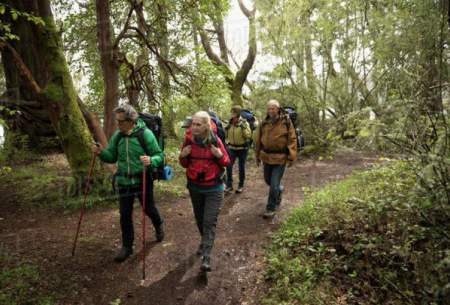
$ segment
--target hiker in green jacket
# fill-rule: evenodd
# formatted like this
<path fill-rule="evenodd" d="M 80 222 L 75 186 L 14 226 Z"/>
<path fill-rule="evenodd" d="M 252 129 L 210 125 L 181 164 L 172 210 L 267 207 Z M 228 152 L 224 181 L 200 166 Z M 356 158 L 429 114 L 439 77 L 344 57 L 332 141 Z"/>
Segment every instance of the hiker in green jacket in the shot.
<path fill-rule="evenodd" d="M 142 179 L 144 166 L 148 167 L 147 173 L 151 173 L 152 169 L 158 167 L 163 161 L 163 153 L 159 146 L 156 138 L 151 130 L 147 128 L 143 120 L 139 118 L 135 109 L 130 105 L 126 104 L 118 107 L 114 110 L 118 124 L 118 128 L 112 136 L 106 148 L 93 145 L 92 149 L 104 163 L 117 163 L 118 167 L 117 176 L 117 182 L 119 189 L 120 217 L 120 222 L 122 234 L 122 247 L 115 259 L 116 262 L 122 262 L 128 258 L 133 252 L 134 230 L 132 216 L 134 199 L 137 195 L 142 205 Z M 150 218 L 155 229 L 156 238 L 159 243 L 164 239 L 163 220 L 155 204 L 153 193 L 153 182 L 152 175 L 148 174 L 146 180 L 146 195 L 145 212 Z M 138 136 L 142 138 L 146 148 L 142 148 Z M 146 155 L 145 151 L 149 152 L 149 156 Z"/>

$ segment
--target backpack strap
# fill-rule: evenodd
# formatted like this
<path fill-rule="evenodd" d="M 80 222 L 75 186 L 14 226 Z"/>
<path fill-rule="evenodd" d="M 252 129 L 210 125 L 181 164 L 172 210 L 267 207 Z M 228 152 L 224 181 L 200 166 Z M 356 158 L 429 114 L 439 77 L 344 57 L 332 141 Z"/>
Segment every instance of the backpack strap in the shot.
<path fill-rule="evenodd" d="M 285 120 L 284 121 L 287 131 L 287 144 L 289 141 L 289 136 L 290 126 L 291 124 L 289 116 L 285 115 L 279 119 Z M 261 140 L 262 136 L 262 132 L 264 125 L 268 124 L 267 123 L 265 119 L 262 123 L 261 121 L 260 127 L 259 138 L 260 145 L 262 145 Z M 263 148 L 262 150 L 264 150 Z"/>
<path fill-rule="evenodd" d="M 123 134 L 119 131 L 115 140 L 114 146 L 115 145 L 117 149 L 118 147 L 118 145 L 120 141 L 123 137 Z"/>
<path fill-rule="evenodd" d="M 192 157 L 192 155 L 190 154 L 186 157 L 190 159 L 205 160 L 210 160 L 215 161 L 218 159 L 215 157 Z M 199 145 L 201 144 L 196 144 L 191 138 L 187 138 L 184 140 L 183 147 L 190 145 Z M 215 146 L 218 147 L 218 142 L 217 137 L 218 136 L 213 133 L 212 138 L 210 144 Z"/>
<path fill-rule="evenodd" d="M 143 149 L 146 154 L 146 155 L 150 155 L 150 154 L 146 146 L 144 138 L 144 132 L 146 127 L 143 127 L 138 130 L 135 135 L 140 145 Z M 124 136 L 120 131 L 117 136 L 115 142 L 115 146 L 117 147 L 120 141 Z"/>
<path fill-rule="evenodd" d="M 145 127 L 143 127 L 136 132 L 136 136 L 140 144 L 147 156 L 150 156 L 150 154 L 147 148 L 145 143 L 144 136 Z"/>

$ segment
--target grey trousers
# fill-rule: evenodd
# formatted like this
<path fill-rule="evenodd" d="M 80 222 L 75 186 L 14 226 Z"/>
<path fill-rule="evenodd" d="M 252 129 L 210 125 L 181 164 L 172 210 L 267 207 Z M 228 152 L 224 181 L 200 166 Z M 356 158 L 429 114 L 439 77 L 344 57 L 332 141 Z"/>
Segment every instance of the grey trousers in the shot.
<path fill-rule="evenodd" d="M 201 235 L 201 248 L 203 256 L 209 256 L 212 250 L 215 238 L 216 227 L 219 214 L 223 203 L 224 195 L 224 191 L 218 191 L 202 193 L 191 190 L 189 190 L 192 202 L 193 210 L 198 228 Z"/>

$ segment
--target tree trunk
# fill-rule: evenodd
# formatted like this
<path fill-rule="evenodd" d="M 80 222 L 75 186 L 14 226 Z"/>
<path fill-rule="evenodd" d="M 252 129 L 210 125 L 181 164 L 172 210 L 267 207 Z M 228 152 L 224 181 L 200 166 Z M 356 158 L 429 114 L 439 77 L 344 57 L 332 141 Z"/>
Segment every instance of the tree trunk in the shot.
<path fill-rule="evenodd" d="M 41 17 L 45 23 L 43 26 L 33 24 L 20 17 L 16 20 L 1 20 L 11 23 L 11 29 L 20 39 L 9 44 L 3 44 L 2 53 L 5 67 L 9 71 L 5 74 L 9 91 L 15 92 L 16 97 L 29 101 L 37 101 L 37 105 L 46 110 L 48 117 L 66 155 L 74 177 L 83 178 L 87 172 L 89 161 L 91 157 L 90 147 L 92 139 L 77 102 L 77 94 L 73 85 L 71 76 L 69 72 L 67 63 L 63 54 L 61 38 L 57 32 L 51 11 L 49 0 L 17 1 L 5 1 L 9 7 Z"/>
<path fill-rule="evenodd" d="M 222 68 L 224 75 L 229 87 L 232 101 L 234 105 L 243 105 L 242 89 L 247 79 L 247 77 L 255 61 L 257 51 L 256 32 L 256 24 L 255 17 L 256 9 L 250 10 L 243 4 L 242 0 L 238 0 L 239 5 L 242 12 L 247 18 L 249 22 L 249 33 L 248 31 L 249 43 L 247 56 L 242 65 L 236 73 L 233 73 L 228 63 L 228 49 L 225 42 L 223 28 L 223 19 L 219 17 L 212 18 L 212 20 L 219 43 L 220 57 L 215 53 L 211 45 L 210 40 L 204 29 L 200 28 L 199 30 L 202 44 L 206 54 L 212 63 Z M 216 6 L 216 7 L 220 12 L 220 7 Z"/>
<path fill-rule="evenodd" d="M 20 134 L 28 135 L 31 145 L 33 146 L 40 142 L 41 137 L 56 137 L 56 134 L 51 124 L 50 118 L 44 105 L 37 101 L 36 95 L 29 89 L 28 84 L 22 81 L 20 70 L 18 69 L 14 55 L 20 55 L 35 78 L 39 80 L 44 78 L 43 70 L 45 71 L 44 63 L 40 61 L 33 61 L 33 59 L 40 56 L 38 49 L 28 47 L 31 45 L 38 45 L 37 37 L 33 34 L 37 29 L 30 23 L 21 18 L 13 22 L 8 12 L 0 15 L 1 24 L 9 24 L 13 25 L 13 33 L 22 39 L 19 41 L 12 40 L 10 43 L 11 48 L 7 48 L 4 43 L 1 48 L 2 62 L 6 85 L 6 90 L 0 99 L 0 105 L 16 112 L 14 113 L 2 111 L 1 115 L 6 121 L 10 131 Z M 13 8 L 24 10 L 23 4 L 19 2 L 14 4 Z M 12 0 L 5 3 L 11 5 Z M 16 53 L 12 53 L 15 49 Z"/>
<path fill-rule="evenodd" d="M 158 57 L 158 64 L 160 80 L 160 96 L 164 120 L 164 132 L 166 136 L 172 137 L 176 137 L 174 125 L 175 117 L 175 113 L 173 109 L 169 104 L 171 94 L 169 73 L 168 68 L 164 61 L 168 59 L 170 51 L 168 35 L 168 14 L 166 4 L 162 1 L 158 1 L 157 6 L 158 17 L 157 43 L 160 49 L 160 57 Z"/>
<path fill-rule="evenodd" d="M 103 127 L 107 138 L 109 139 L 117 127 L 113 114 L 113 109 L 118 106 L 119 94 L 119 74 L 118 51 L 118 47 L 114 40 L 110 17 L 110 13 L 109 0 L 96 0 L 97 29 L 98 45 L 100 54 L 103 73 L 104 87 L 104 122 Z"/>

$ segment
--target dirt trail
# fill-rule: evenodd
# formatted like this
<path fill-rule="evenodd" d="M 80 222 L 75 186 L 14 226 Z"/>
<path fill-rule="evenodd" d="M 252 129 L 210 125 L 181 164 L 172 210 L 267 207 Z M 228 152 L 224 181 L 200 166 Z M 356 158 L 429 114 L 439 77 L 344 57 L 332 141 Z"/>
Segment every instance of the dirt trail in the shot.
<path fill-rule="evenodd" d="M 227 196 L 219 218 L 216 241 L 212 258 L 213 272 L 209 273 L 207 279 L 198 272 L 200 263 L 195 254 L 199 241 L 199 235 L 196 228 L 188 195 L 176 199 L 161 198 L 158 202 L 166 222 L 166 240 L 162 243 L 154 242 L 153 230 L 149 229 L 146 255 L 147 279 L 142 283 L 140 228 L 140 211 L 135 204 L 135 255 L 123 264 L 116 264 L 112 260 L 120 244 L 120 232 L 117 209 L 109 209 L 90 211 L 85 216 L 76 256 L 72 258 L 70 254 L 77 214 L 66 215 L 38 210 L 27 211 L 24 207 L 5 209 L 0 213 L 0 249 L 7 254 L 38 265 L 43 274 L 39 289 L 57 292 L 59 304 L 108 304 L 120 298 L 121 304 L 178 305 L 205 305 L 260 304 L 259 299 L 264 291 L 263 274 L 263 260 L 264 246 L 270 242 L 270 236 L 291 208 L 299 204 L 302 198 L 302 187 L 315 186 L 344 177 L 355 169 L 366 167 L 376 162 L 376 158 L 354 153 L 341 153 L 332 160 L 317 161 L 302 160 L 286 171 L 283 181 L 285 191 L 280 214 L 271 221 L 264 220 L 261 216 L 265 206 L 268 190 L 262 180 L 262 169 L 249 164 L 245 193 Z"/>

